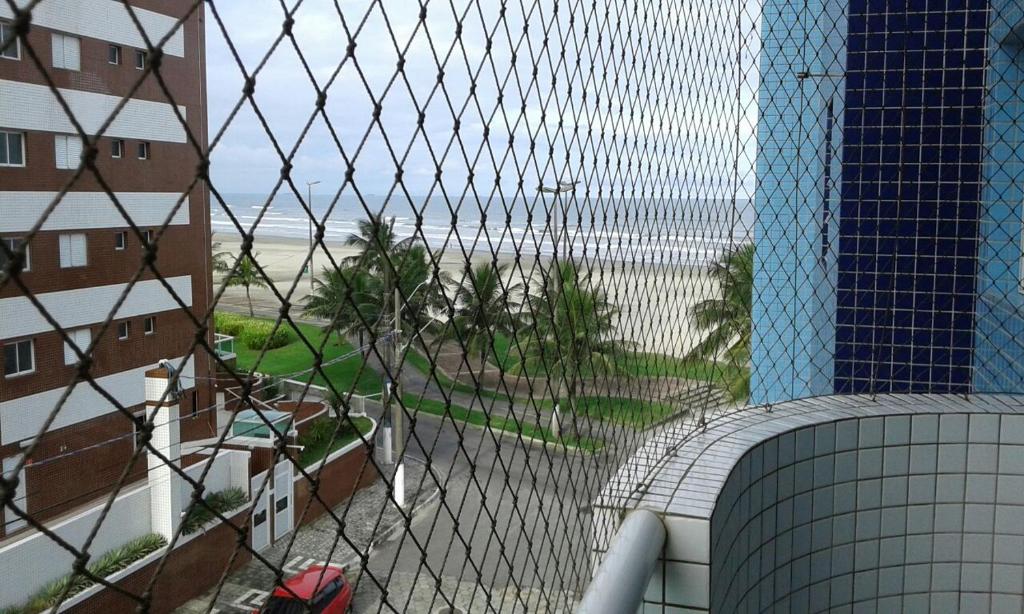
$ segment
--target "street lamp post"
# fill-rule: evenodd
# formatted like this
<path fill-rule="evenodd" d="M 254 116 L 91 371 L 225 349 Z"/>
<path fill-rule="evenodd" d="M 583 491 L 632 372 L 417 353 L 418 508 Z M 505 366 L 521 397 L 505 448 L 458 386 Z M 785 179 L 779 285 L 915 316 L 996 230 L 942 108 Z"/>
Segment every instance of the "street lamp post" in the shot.
<path fill-rule="evenodd" d="M 314 288 L 314 271 L 313 260 L 314 256 L 313 233 L 313 207 L 312 194 L 311 190 L 312 186 L 322 182 L 318 180 L 316 181 L 307 181 L 307 202 L 309 209 L 309 241 L 310 255 L 308 265 L 310 285 L 310 291 L 312 292 Z"/>
<path fill-rule="evenodd" d="M 561 238 L 562 233 L 567 233 L 567 208 L 561 198 L 562 193 L 574 191 L 579 181 L 572 181 L 558 180 L 555 187 L 538 186 L 538 190 L 543 193 L 550 193 L 555 195 L 556 214 L 553 231 L 554 239 L 553 254 L 556 267 L 560 267 L 558 263 L 559 247 L 562 243 Z M 561 385 L 559 394 L 554 405 L 550 425 L 550 429 L 555 438 L 561 437 Z M 563 263 L 570 259 L 570 248 L 567 241 L 564 246 Z M 557 219 L 560 212 L 563 218 L 560 233 Z"/>
<path fill-rule="evenodd" d="M 555 195 L 556 214 L 555 212 L 552 234 L 553 236 L 553 254 L 556 260 L 558 258 L 559 246 L 562 245 L 561 234 L 567 232 L 567 209 L 560 196 L 562 193 L 574 191 L 579 181 L 572 181 L 558 180 L 555 187 L 546 187 L 542 185 L 538 187 L 538 191 L 545 193 L 551 193 Z M 563 245 L 564 251 L 562 256 L 563 260 L 568 260 L 569 256 L 569 249 L 568 245 Z M 558 217 L 559 212 L 563 216 L 562 222 L 561 233 L 559 228 Z"/>

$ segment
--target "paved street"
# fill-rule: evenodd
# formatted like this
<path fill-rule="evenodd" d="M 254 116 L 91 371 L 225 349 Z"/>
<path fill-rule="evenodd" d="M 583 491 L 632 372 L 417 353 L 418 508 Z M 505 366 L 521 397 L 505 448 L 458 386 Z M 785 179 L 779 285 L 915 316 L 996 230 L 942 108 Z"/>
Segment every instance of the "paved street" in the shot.
<path fill-rule="evenodd" d="M 402 611 L 427 613 L 450 600 L 470 611 L 486 611 L 488 595 L 495 611 L 564 611 L 572 596 L 561 597 L 560 587 L 579 591 L 589 577 L 589 513 L 576 502 L 589 501 L 606 473 L 603 456 L 560 452 L 534 445 L 527 451 L 515 439 L 498 437 L 480 428 L 457 426 L 430 415 L 418 419 L 407 453 L 431 463 L 408 463 L 408 490 L 419 492 L 421 501 L 430 497 L 440 480 L 444 495 L 418 511 L 409 533 L 400 529 L 396 538 L 374 548 L 366 570 L 360 571 L 353 550 L 343 542 L 336 543 L 335 523 L 328 516 L 299 531 L 290 549 L 286 540 L 267 550 L 266 557 L 289 573 L 326 560 L 347 566 L 356 587 L 355 612 Z M 216 600 L 215 612 L 251 611 L 273 584 L 273 574 L 258 560 L 232 575 Z M 382 521 L 375 535 L 372 527 L 386 503 L 382 481 L 356 495 L 346 517 L 346 534 L 362 548 L 383 531 L 389 520 Z M 213 597 L 213 592 L 181 609 L 184 613 L 206 611 Z M 443 597 L 436 594 L 439 579 Z"/>

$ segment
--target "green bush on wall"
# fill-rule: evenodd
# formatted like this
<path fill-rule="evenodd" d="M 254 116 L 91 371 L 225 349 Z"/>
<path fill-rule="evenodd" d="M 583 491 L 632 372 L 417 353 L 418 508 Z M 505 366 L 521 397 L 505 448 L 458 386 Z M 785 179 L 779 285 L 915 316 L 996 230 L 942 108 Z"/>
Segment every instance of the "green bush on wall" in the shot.
<path fill-rule="evenodd" d="M 249 320 L 245 324 L 237 339 L 248 348 L 254 350 L 261 350 L 265 346 L 269 349 L 275 349 L 287 345 L 291 340 L 291 336 L 283 326 L 274 329 L 274 323 L 269 321 Z"/>
<path fill-rule="evenodd" d="M 167 545 L 167 541 L 163 536 L 154 533 L 141 536 L 105 553 L 88 566 L 88 571 L 97 577 L 106 578 Z M 34 614 L 54 608 L 62 596 L 66 599 L 88 588 L 94 584 L 93 580 L 85 576 L 69 574 L 47 584 L 29 598 L 23 605 L 4 608 L 0 613 L 5 614 Z"/>
<path fill-rule="evenodd" d="M 182 523 L 182 533 L 187 535 L 197 531 L 216 517 L 211 508 L 221 515 L 240 507 L 247 501 L 247 495 L 241 488 L 233 487 L 213 493 L 204 498 L 205 506 L 197 502 L 189 511 Z"/>

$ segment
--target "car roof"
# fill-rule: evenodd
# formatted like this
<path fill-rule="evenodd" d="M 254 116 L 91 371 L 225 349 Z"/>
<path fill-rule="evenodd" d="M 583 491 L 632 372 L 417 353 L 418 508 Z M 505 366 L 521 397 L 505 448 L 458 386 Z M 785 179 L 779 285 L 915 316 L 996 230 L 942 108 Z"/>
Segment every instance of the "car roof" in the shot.
<path fill-rule="evenodd" d="M 343 574 L 343 570 L 337 566 L 310 566 L 304 571 L 286 580 L 283 587 L 277 587 L 272 595 L 280 597 L 297 598 L 304 600 L 311 599 L 316 593 L 318 588 L 322 588 Z"/>

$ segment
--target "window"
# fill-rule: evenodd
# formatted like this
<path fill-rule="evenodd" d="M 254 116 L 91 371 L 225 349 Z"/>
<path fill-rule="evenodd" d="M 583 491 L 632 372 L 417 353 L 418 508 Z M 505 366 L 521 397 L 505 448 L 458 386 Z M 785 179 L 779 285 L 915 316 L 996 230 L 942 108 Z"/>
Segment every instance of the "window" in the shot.
<path fill-rule="evenodd" d="M 24 136 L 21 132 L 0 131 L 0 166 L 16 166 L 21 167 L 25 166 Z"/>
<path fill-rule="evenodd" d="M 120 139 L 116 139 L 112 141 L 111 148 L 111 154 L 112 158 L 122 158 L 124 155 L 124 141 Z"/>
<path fill-rule="evenodd" d="M 155 331 L 155 316 L 149 316 L 144 319 L 144 335 L 152 335 Z"/>
<path fill-rule="evenodd" d="M 130 321 L 123 321 L 118 324 L 118 340 L 126 340 L 129 338 L 130 330 Z"/>
<path fill-rule="evenodd" d="M 55 157 L 57 169 L 77 169 L 81 160 L 82 150 L 82 141 L 78 136 L 68 135 L 55 135 Z"/>
<path fill-rule="evenodd" d="M 152 230 L 145 230 L 144 232 L 144 236 L 146 244 L 153 244 L 153 239 L 154 235 Z"/>
<path fill-rule="evenodd" d="M 135 50 L 135 63 L 136 69 L 141 70 L 145 69 L 147 57 L 146 51 L 142 50 Z"/>
<path fill-rule="evenodd" d="M 0 58 L 16 60 L 20 60 L 20 43 L 14 31 L 12 24 L 5 22 L 0 22 L 0 47 L 7 45 L 0 53 Z"/>
<path fill-rule="evenodd" d="M 60 264 L 62 268 L 82 267 L 87 265 L 87 246 L 86 235 L 79 233 L 77 234 L 65 234 L 59 236 Z"/>
<path fill-rule="evenodd" d="M 122 49 L 119 45 L 110 44 L 108 50 L 108 63 L 114 65 L 120 65 L 122 60 Z"/>
<path fill-rule="evenodd" d="M 127 234 L 124 230 L 115 234 L 115 250 L 121 251 L 125 249 L 127 240 Z"/>
<path fill-rule="evenodd" d="M 68 331 L 68 336 L 74 344 L 74 347 L 67 342 L 64 343 L 64 355 L 65 365 L 74 365 L 79 362 L 77 353 L 74 348 L 75 346 L 84 353 L 88 348 L 91 342 L 91 330 L 87 328 Z"/>
<path fill-rule="evenodd" d="M 9 237 L 0 239 L 9 251 L 14 252 L 18 250 L 24 243 L 23 239 L 15 237 Z M 30 256 L 30 250 L 26 245 L 24 256 L 24 266 L 22 271 L 29 271 L 31 263 Z M 0 269 L 4 269 L 8 263 L 8 259 L 5 252 L 0 249 Z"/>
<path fill-rule="evenodd" d="M 52 42 L 52 51 L 53 67 L 58 68 L 76 71 L 80 71 L 80 41 L 77 37 L 54 33 L 51 38 Z"/>
<path fill-rule="evenodd" d="M 194 387 L 191 392 L 191 416 L 194 418 L 198 416 L 198 400 L 197 391 Z"/>
<path fill-rule="evenodd" d="M 32 373 L 34 370 L 34 352 L 33 341 L 30 339 L 20 341 L 7 343 L 4 347 L 4 374 L 8 377 Z"/>
<path fill-rule="evenodd" d="M 145 160 L 150 158 L 150 142 L 139 142 L 138 145 L 138 159 Z"/>

